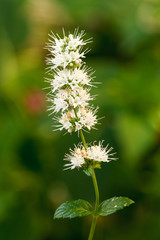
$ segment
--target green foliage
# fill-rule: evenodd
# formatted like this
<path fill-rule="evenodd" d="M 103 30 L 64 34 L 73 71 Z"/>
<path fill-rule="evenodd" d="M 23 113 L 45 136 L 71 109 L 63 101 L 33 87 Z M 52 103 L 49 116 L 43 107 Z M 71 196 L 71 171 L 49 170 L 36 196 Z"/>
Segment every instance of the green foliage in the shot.
<path fill-rule="evenodd" d="M 83 171 L 87 176 L 91 176 L 92 174 L 92 168 L 95 169 L 96 168 L 100 169 L 101 167 L 101 166 L 100 162 L 97 162 L 93 160 L 92 159 L 88 166 L 87 167 L 87 162 L 85 166 L 84 164 L 84 168 Z"/>
<path fill-rule="evenodd" d="M 98 214 L 102 216 L 106 216 L 114 213 L 119 210 L 123 209 L 125 207 L 129 206 L 129 205 L 134 203 L 135 202 L 130 199 L 126 197 L 114 197 L 109 199 L 108 199 L 102 202 L 99 206 L 98 210 Z"/>
<path fill-rule="evenodd" d="M 68 218 L 83 217 L 89 215 L 93 213 L 93 210 L 91 205 L 88 201 L 80 199 L 73 201 L 68 201 L 60 205 L 55 212 L 54 217 L 54 219 L 64 218 Z M 134 201 L 126 197 L 113 197 L 102 202 L 99 206 L 98 211 L 98 215 L 105 216 L 112 214 L 119 210 L 123 209 L 123 208 L 128 206 L 134 203 Z"/>
<path fill-rule="evenodd" d="M 89 202 L 86 201 L 81 199 L 77 199 L 79 200 L 72 201 L 68 201 L 59 206 L 54 215 L 54 218 L 70 218 L 81 217 L 89 215 L 92 213 L 92 207 Z"/>
<path fill-rule="evenodd" d="M 92 166 L 90 164 L 88 167 L 84 168 L 83 172 L 88 176 L 91 176 L 92 174 Z"/>

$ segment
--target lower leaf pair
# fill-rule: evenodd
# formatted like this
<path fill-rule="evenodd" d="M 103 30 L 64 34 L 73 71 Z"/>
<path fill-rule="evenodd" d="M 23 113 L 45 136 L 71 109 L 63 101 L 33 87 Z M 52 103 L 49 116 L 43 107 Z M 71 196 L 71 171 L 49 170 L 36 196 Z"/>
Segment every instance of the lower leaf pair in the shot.
<path fill-rule="evenodd" d="M 69 201 L 68 201 L 60 205 L 57 209 L 54 215 L 54 219 L 65 218 L 71 218 L 87 216 L 87 215 L 94 214 L 94 211 L 91 204 L 87 201 L 86 200 L 78 199 L 79 200 Z M 135 202 L 126 197 L 114 197 L 104 201 L 99 205 L 98 210 L 98 215 L 102 216 L 106 216 L 109 215 L 134 203 Z"/>

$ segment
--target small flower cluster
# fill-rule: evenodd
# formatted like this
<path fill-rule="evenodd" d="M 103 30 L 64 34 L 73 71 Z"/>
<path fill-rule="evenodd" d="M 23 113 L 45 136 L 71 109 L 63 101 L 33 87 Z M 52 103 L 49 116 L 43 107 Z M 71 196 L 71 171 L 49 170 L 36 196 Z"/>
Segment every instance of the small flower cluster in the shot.
<path fill-rule="evenodd" d="M 97 163 L 106 162 L 108 162 L 112 160 L 116 160 L 118 158 L 111 157 L 117 153 L 109 153 L 111 152 L 113 148 L 112 147 L 108 148 L 109 144 L 105 147 L 103 147 L 102 142 L 98 142 L 100 143 L 97 145 L 88 145 L 86 150 L 82 144 L 81 144 L 78 146 L 77 147 L 75 146 L 74 150 L 70 149 L 70 154 L 66 154 L 65 159 L 66 160 L 70 162 L 66 164 L 65 165 L 66 169 L 72 169 L 77 168 L 84 167 L 88 164 L 93 165 Z"/>
<path fill-rule="evenodd" d="M 82 60 L 85 56 L 86 51 L 82 51 L 82 47 L 88 43 L 90 39 L 85 41 L 81 38 L 84 36 L 84 31 L 80 32 L 80 33 L 76 30 L 74 34 L 70 34 L 67 36 L 65 36 L 65 32 L 63 38 L 60 38 L 59 35 L 54 35 L 53 32 L 50 36 L 51 38 L 48 43 L 47 48 L 52 56 L 47 59 L 47 63 L 50 71 L 51 79 L 46 80 L 50 82 L 51 90 L 49 100 L 52 104 L 49 109 L 55 114 L 59 113 L 58 117 L 53 118 L 60 123 L 57 126 L 60 131 L 64 129 L 71 133 L 71 132 L 78 131 L 81 129 L 85 129 L 90 130 L 97 124 L 97 118 L 96 114 L 97 110 L 89 106 L 89 102 L 94 99 L 90 94 L 90 88 L 93 86 L 92 81 L 92 74 L 91 70 L 87 68 Z"/>

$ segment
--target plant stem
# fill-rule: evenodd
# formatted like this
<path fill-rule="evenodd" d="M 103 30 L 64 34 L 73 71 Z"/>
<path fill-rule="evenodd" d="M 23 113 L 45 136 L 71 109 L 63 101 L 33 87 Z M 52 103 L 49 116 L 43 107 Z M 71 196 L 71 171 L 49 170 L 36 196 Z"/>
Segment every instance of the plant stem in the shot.
<path fill-rule="evenodd" d="M 87 149 L 87 145 L 84 137 L 83 132 L 82 130 L 79 130 L 80 136 L 85 149 L 86 151 Z"/>
<path fill-rule="evenodd" d="M 98 213 L 99 199 L 99 193 L 97 181 L 95 173 L 94 168 L 92 168 L 92 178 L 95 191 L 96 201 L 95 206 L 95 210 L 94 213 L 96 217 Z"/>
<path fill-rule="evenodd" d="M 95 173 L 94 168 L 92 168 L 92 178 L 95 192 L 96 200 L 95 207 L 93 215 L 92 223 L 90 231 L 88 240 L 92 240 L 94 235 L 96 224 L 98 216 L 98 212 L 99 200 L 99 193 L 97 181 Z M 87 150 L 87 147 L 86 142 L 84 137 L 83 132 L 81 129 L 80 132 L 79 130 L 80 134 L 85 150 Z"/>
<path fill-rule="evenodd" d="M 95 191 L 96 200 L 94 212 L 93 216 L 92 223 L 90 231 L 88 240 L 92 240 L 94 235 L 96 224 L 98 216 L 98 212 L 99 200 L 99 193 L 97 181 L 95 173 L 94 168 L 92 168 L 92 178 Z"/>
<path fill-rule="evenodd" d="M 88 239 L 88 240 L 92 240 L 94 235 L 96 225 L 97 217 L 98 216 L 93 216 L 92 225 L 91 226 L 90 233 Z"/>
<path fill-rule="evenodd" d="M 97 181 L 95 173 L 94 168 L 92 168 L 92 178 L 95 192 L 96 200 L 95 207 L 93 215 L 92 223 L 90 231 L 88 240 L 92 240 L 94 235 L 96 224 L 98 216 L 98 212 L 99 200 L 99 193 Z M 84 137 L 83 132 L 82 130 L 79 130 L 80 136 L 85 149 L 86 151 L 87 149 L 87 145 Z M 77 114 L 76 109 L 74 109 L 75 115 L 78 118 Z"/>
<path fill-rule="evenodd" d="M 84 132 L 80 129 L 79 131 L 82 142 L 84 146 L 85 150 L 87 150 L 87 146 L 83 133 Z M 74 112 L 77 119 L 78 119 L 78 117 L 76 109 L 74 107 Z"/>
<path fill-rule="evenodd" d="M 96 224 L 98 216 L 98 212 L 99 200 L 99 191 L 96 177 L 95 172 L 93 167 L 92 170 L 92 178 L 95 192 L 96 200 L 94 212 L 93 216 L 92 223 L 90 231 L 88 240 L 92 240 L 94 235 Z M 79 130 L 80 134 L 85 150 L 87 150 L 87 147 L 86 142 L 84 137 L 83 132 L 81 129 L 80 132 Z"/>

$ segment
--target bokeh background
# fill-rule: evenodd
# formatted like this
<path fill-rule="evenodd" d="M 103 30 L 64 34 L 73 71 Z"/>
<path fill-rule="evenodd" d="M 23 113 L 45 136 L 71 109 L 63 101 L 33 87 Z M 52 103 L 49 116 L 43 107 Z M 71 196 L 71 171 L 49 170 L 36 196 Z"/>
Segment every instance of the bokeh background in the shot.
<path fill-rule="evenodd" d="M 11 240 L 65 240 L 70 239 L 82 240 L 87 238 L 91 222 L 91 218 L 67 220 L 53 220 L 54 211 L 64 201 L 82 198 L 94 203 L 94 192 L 91 179 L 78 170 L 63 171 L 63 156 L 73 144 L 80 141 L 76 134 L 62 136 L 64 132 L 53 132 L 53 121 L 46 111 L 46 91 L 42 89 L 48 86 L 44 83 L 45 69 L 45 57 L 48 53 L 44 48 L 50 31 L 62 33 L 62 27 L 71 32 L 78 26 L 86 31 L 87 37 L 93 37 L 93 43 L 88 46 L 92 49 L 88 54 L 86 60 L 87 64 L 96 70 L 96 81 L 103 83 L 91 92 L 98 95 L 95 104 L 100 106 L 99 117 L 105 116 L 98 128 L 85 135 L 88 142 L 103 139 L 111 144 L 117 153 L 119 160 L 104 165 L 103 169 L 96 171 L 99 184 L 101 200 L 114 196 L 127 196 L 137 202 L 132 206 L 107 217 L 100 217 L 96 231 L 95 240 L 142 240 L 160 240 L 160 96 L 160 0 L 97 0 L 0 0 L 0 141 L 0 239 Z"/>

